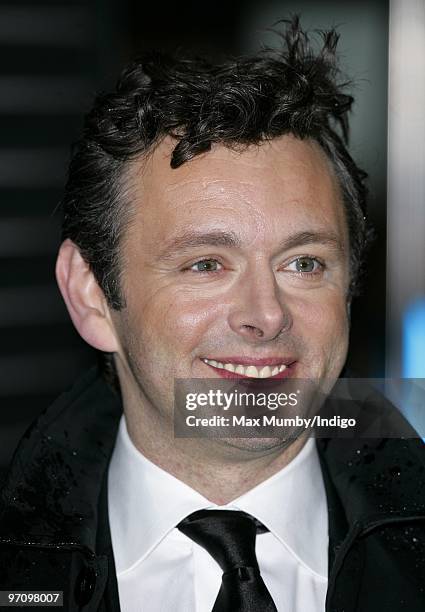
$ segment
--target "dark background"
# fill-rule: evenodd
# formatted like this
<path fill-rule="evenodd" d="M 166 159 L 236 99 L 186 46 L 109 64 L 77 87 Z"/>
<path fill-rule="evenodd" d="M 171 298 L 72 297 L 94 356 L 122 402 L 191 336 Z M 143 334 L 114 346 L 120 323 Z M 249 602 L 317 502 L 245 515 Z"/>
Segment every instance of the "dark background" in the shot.
<path fill-rule="evenodd" d="M 336 24 L 341 34 L 340 54 L 343 68 L 355 81 L 353 92 L 356 98 L 352 121 L 351 154 L 370 175 L 370 216 L 379 236 L 372 250 L 363 296 L 354 303 L 352 313 L 352 338 L 349 365 L 360 377 L 379 377 L 384 375 L 385 335 L 385 227 L 388 9 L 386 1 L 367 2 L 239 0 L 204 3 L 191 1 L 170 3 L 129 0 L 33 0 L 0 2 L 0 411 L 0 477 L 9 460 L 19 438 L 36 414 L 46 407 L 56 395 L 67 388 L 79 373 L 96 360 L 96 355 L 79 337 L 72 326 L 54 281 L 54 264 L 60 236 L 60 213 L 57 209 L 62 193 L 71 144 L 76 138 L 95 92 L 111 87 L 125 62 L 148 49 L 192 48 L 218 57 L 227 52 L 234 54 L 256 51 L 261 43 L 276 44 L 277 40 L 266 28 L 295 12 L 301 13 L 304 28 L 321 28 Z"/>

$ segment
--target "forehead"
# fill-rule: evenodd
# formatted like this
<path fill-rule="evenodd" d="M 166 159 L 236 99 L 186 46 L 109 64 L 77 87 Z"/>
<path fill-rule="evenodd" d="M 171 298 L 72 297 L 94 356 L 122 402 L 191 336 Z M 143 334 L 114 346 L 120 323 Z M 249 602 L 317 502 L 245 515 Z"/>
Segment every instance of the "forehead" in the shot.
<path fill-rule="evenodd" d="M 272 238 L 277 229 L 296 230 L 307 224 L 309 230 L 333 229 L 341 234 L 346 232 L 344 216 L 339 187 L 329 162 L 319 145 L 312 141 L 300 140 L 288 135 L 245 148 L 233 149 L 220 145 L 213 146 L 210 152 L 198 156 L 176 169 L 170 167 L 171 153 L 176 143 L 170 138 L 165 139 L 147 158 L 133 163 L 129 177 L 131 198 L 134 204 L 136 220 L 134 226 L 156 240 L 166 239 L 171 232 L 186 229 L 192 226 L 213 225 L 225 230 L 228 224 L 237 227 L 241 235 L 246 231 L 249 241 L 267 236 Z"/>

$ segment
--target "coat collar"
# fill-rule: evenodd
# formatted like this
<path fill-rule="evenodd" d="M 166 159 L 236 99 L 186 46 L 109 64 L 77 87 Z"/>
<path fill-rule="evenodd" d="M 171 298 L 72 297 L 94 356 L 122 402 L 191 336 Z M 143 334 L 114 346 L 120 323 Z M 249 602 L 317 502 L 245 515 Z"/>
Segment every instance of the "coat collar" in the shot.
<path fill-rule="evenodd" d="M 23 542 L 42 545 L 57 545 L 80 546 L 94 552 L 96 548 L 99 500 L 105 475 L 114 444 L 119 420 L 122 411 L 119 399 L 108 385 L 98 375 L 96 369 L 92 369 L 67 393 L 60 396 L 56 402 L 38 418 L 22 439 L 15 454 L 9 474 L 1 494 L 0 507 L 0 539 L 4 541 Z"/>

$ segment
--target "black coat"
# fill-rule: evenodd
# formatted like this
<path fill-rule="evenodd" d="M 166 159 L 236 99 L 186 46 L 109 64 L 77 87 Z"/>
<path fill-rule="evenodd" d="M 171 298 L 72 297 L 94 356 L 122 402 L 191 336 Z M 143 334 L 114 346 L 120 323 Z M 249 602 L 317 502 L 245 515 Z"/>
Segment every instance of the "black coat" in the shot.
<path fill-rule="evenodd" d="M 113 449 L 122 408 L 120 400 L 96 372 L 92 371 L 39 418 L 20 443 L 1 497 L 0 508 L 0 590 L 63 590 L 65 611 L 120 611 L 108 519 L 106 483 L 107 467 Z M 419 440 L 388 439 L 356 442 L 348 439 L 317 440 L 328 500 L 330 537 L 329 556 L 329 582 L 326 612 L 425 612 L 425 473 L 424 444 Z M 141 611 L 153 612 L 147 602 L 141 602 Z"/>

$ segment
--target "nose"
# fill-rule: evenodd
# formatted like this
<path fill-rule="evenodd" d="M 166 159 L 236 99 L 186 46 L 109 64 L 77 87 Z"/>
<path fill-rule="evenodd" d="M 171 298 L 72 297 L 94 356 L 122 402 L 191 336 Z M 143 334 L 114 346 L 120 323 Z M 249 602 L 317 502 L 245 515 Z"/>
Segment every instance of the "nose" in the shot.
<path fill-rule="evenodd" d="M 289 308 L 282 291 L 277 282 L 274 273 L 268 265 L 266 270 L 263 266 L 244 275 L 236 288 L 235 301 L 229 315 L 229 325 L 234 332 L 251 342 L 262 342 L 274 339 L 284 331 L 288 331 L 292 325 L 292 318 Z"/>

